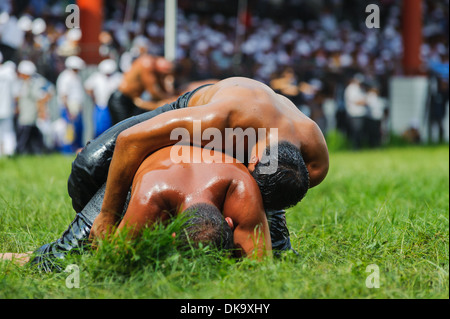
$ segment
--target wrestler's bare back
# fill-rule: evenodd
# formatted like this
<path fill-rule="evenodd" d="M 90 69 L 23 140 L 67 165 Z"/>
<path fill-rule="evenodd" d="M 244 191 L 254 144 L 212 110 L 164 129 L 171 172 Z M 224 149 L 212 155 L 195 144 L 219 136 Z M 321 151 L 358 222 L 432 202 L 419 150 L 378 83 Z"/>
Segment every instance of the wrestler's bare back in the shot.
<path fill-rule="evenodd" d="M 230 127 L 252 127 L 265 128 L 268 135 L 266 144 L 270 144 L 270 128 L 278 128 L 278 141 L 287 141 L 300 148 L 308 169 L 311 179 L 311 187 L 316 186 L 325 178 L 328 170 L 328 151 L 324 137 L 317 124 L 298 109 L 288 98 L 276 93 L 268 86 L 258 81 L 240 77 L 233 77 L 221 81 L 211 86 L 204 87 L 194 94 L 189 103 L 189 107 L 213 104 L 217 101 L 227 101 L 228 112 L 236 115 L 230 117 Z"/>
<path fill-rule="evenodd" d="M 181 162 L 175 164 L 171 158 L 172 147 L 167 147 L 159 150 L 148 157 L 142 162 L 133 179 L 131 197 L 126 213 L 118 227 L 118 231 L 125 227 L 130 227 L 135 235 L 143 228 L 151 225 L 157 221 L 165 221 L 195 204 L 203 203 L 210 204 L 218 208 L 223 214 L 224 218 L 229 218 L 234 228 L 234 245 L 245 255 L 249 255 L 257 247 L 257 255 L 261 256 L 271 249 L 270 233 L 259 188 L 245 166 L 234 159 L 220 152 L 208 152 L 208 159 L 213 163 L 205 163 L 204 158 L 200 152 L 204 149 L 186 146 L 179 158 Z M 195 155 L 200 162 L 192 161 Z"/>
<path fill-rule="evenodd" d="M 146 90 L 140 78 L 143 71 L 149 72 L 152 67 L 153 63 L 153 58 L 150 56 L 142 56 L 134 61 L 129 70 L 124 73 L 122 82 L 119 87 L 119 90 L 126 95 L 133 98 L 138 97 Z"/>
<path fill-rule="evenodd" d="M 234 159 L 220 152 L 208 152 L 208 159 L 214 162 L 205 164 L 201 152 L 199 158 L 201 163 L 194 163 L 193 157 L 199 155 L 194 153 L 198 148 L 187 146 L 178 158 L 187 164 L 174 163 L 171 158 L 171 146 L 161 149 L 147 157 L 141 164 L 134 177 L 132 185 L 132 195 L 125 216 L 118 226 L 118 232 L 125 227 L 135 225 L 136 232 L 158 220 L 163 221 L 180 213 L 194 204 L 203 203 L 211 204 L 223 212 L 224 218 L 229 217 L 236 228 L 234 232 L 234 241 L 236 248 L 241 249 L 244 255 L 249 255 L 258 246 L 258 257 L 271 251 L 270 233 L 265 215 L 260 192 L 256 183 L 248 172 L 245 166 Z M 0 253 L 0 260 L 12 260 L 22 265 L 28 262 L 32 252 L 22 254 L 12 253 Z M 254 231 L 256 225 L 263 236 L 263 240 L 255 244 L 261 236 Z"/>
<path fill-rule="evenodd" d="M 203 149 L 189 146 L 185 146 L 182 152 L 180 151 L 177 159 L 182 161 L 175 164 L 172 158 L 172 147 L 167 147 L 159 150 L 148 157 L 142 162 L 133 179 L 131 200 L 127 209 L 135 214 L 146 213 L 148 205 L 158 206 L 157 211 L 165 211 L 169 213 L 165 215 L 164 219 L 177 214 L 194 204 L 203 203 L 211 204 L 217 207 L 233 220 L 240 220 L 239 214 L 246 208 L 242 206 L 239 211 L 230 211 L 225 209 L 224 205 L 227 198 L 233 192 L 233 196 L 248 197 L 250 193 L 253 201 L 262 205 L 262 199 L 257 185 L 244 165 L 237 162 L 234 158 L 219 152 L 208 152 L 208 159 L 213 163 L 205 163 L 201 153 Z M 194 162 L 194 156 L 200 161 Z"/>
<path fill-rule="evenodd" d="M 262 128 L 266 129 L 266 136 L 258 136 L 255 145 L 250 145 L 252 154 L 245 154 L 247 160 L 255 156 L 261 158 L 264 148 L 272 143 L 287 141 L 299 147 L 308 170 L 310 181 L 310 187 L 317 185 L 324 179 L 328 171 L 329 163 L 328 152 L 325 140 L 318 126 L 297 109 L 287 98 L 277 94 L 264 84 L 250 79 L 240 78 L 230 78 L 199 90 L 191 99 L 189 107 L 170 111 L 136 125 L 119 134 L 110 167 L 106 186 L 106 190 L 101 213 L 93 225 L 94 231 L 105 232 L 108 225 L 112 225 L 116 222 L 125 202 L 125 196 L 140 165 L 150 154 L 162 148 L 178 143 L 171 138 L 173 130 L 180 129 L 187 131 L 194 145 L 204 147 L 210 142 L 201 139 L 201 145 L 196 145 L 193 137 L 195 129 L 194 122 L 201 122 L 202 130 L 213 128 L 225 134 L 222 141 L 222 149 L 226 143 L 226 139 L 231 137 L 226 135 L 227 128 L 258 129 Z M 277 132 L 277 140 L 273 139 L 273 127 Z M 235 147 L 243 141 L 235 141 Z"/>

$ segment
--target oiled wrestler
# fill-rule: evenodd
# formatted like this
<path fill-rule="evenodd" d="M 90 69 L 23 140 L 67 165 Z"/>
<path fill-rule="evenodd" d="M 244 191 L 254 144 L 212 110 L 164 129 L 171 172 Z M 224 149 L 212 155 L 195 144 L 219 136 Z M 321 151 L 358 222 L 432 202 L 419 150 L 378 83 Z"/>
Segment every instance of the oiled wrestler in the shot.
<path fill-rule="evenodd" d="M 69 182 L 69 193 L 76 211 L 80 211 L 89 201 L 107 179 L 107 187 L 101 216 L 96 225 L 104 229 L 111 223 L 115 222 L 120 214 L 135 172 L 147 155 L 161 148 L 178 142 L 170 138 L 173 130 L 179 128 L 186 129 L 192 138 L 195 123 L 200 121 L 202 134 L 209 129 L 218 129 L 223 137 L 222 151 L 228 142 L 234 147 L 245 145 L 244 163 L 254 176 L 261 170 L 263 153 L 267 151 L 266 146 L 271 147 L 282 142 L 294 147 L 278 155 L 278 172 L 292 169 L 300 173 L 280 179 L 276 183 L 270 182 L 272 175 L 266 175 L 259 185 L 261 189 L 271 187 L 281 198 L 287 193 L 295 193 L 296 197 L 285 203 L 264 201 L 265 208 L 277 232 L 272 232 L 275 247 L 280 250 L 290 249 L 289 235 L 282 209 L 297 204 L 305 194 L 302 190 L 319 185 L 327 174 L 329 165 L 328 151 L 324 137 L 318 126 L 285 97 L 276 93 L 263 83 L 247 78 L 235 77 L 220 81 L 212 85 L 201 87 L 180 97 L 176 102 L 162 106 L 151 112 L 145 113 L 120 123 L 108 132 L 85 147 L 74 162 Z M 226 139 L 226 129 L 258 130 L 263 128 L 266 134 L 260 134 L 254 142 L 243 139 Z M 300 178 L 303 168 L 309 173 L 309 178 Z M 298 159 L 297 165 L 288 164 L 291 158 Z M 202 140 L 198 146 L 204 146 L 210 141 Z M 276 131 L 277 135 L 271 134 Z"/>
<path fill-rule="evenodd" d="M 143 228 L 149 227 L 157 221 L 165 221 L 179 214 L 196 208 L 201 214 L 220 215 L 232 230 L 232 247 L 237 257 L 243 256 L 259 258 L 265 255 L 271 255 L 271 238 L 259 188 L 245 166 L 234 159 L 220 152 L 208 152 L 208 164 L 203 160 L 202 148 L 184 146 L 176 164 L 171 158 L 171 146 L 161 149 L 146 158 L 141 164 L 135 175 L 130 193 L 127 200 L 124 215 L 116 225 L 115 232 L 119 232 L 126 226 L 131 232 L 132 236 L 137 236 Z M 80 219 L 76 219 L 64 233 L 61 238 L 52 243 L 44 245 L 36 251 L 32 263 L 47 272 L 58 268 L 56 261 L 65 257 L 66 254 L 74 248 L 81 248 L 86 242 L 86 238 L 90 235 L 92 241 L 98 236 L 86 227 L 81 228 L 77 221 L 81 219 L 88 222 L 89 217 L 98 215 L 102 203 L 91 201 L 79 215 Z M 2 254 L 0 258 L 7 259 L 15 258 L 22 262 L 27 262 L 30 254 Z M 224 235 L 218 234 L 205 234 L 206 238 Z M 193 160 L 194 155 L 201 159 L 199 164 Z M 74 247 L 73 243 L 78 241 L 78 246 Z M 99 192 L 104 192 L 104 186 Z"/>

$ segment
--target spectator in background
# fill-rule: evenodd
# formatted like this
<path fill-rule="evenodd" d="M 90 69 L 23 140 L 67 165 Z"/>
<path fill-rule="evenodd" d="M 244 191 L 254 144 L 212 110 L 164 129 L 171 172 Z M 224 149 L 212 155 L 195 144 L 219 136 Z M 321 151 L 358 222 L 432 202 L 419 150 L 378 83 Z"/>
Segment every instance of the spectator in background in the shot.
<path fill-rule="evenodd" d="M 61 108 L 61 117 L 66 121 L 66 128 L 65 141 L 61 151 L 64 153 L 72 153 L 77 151 L 83 144 L 83 130 L 82 109 L 85 93 L 81 78 L 79 74 L 80 70 L 84 69 L 85 63 L 82 59 L 76 56 L 71 56 L 66 59 L 65 64 L 66 69 L 57 77 L 56 88 L 57 94 Z"/>
<path fill-rule="evenodd" d="M 14 14 L 8 17 L 6 23 L 2 27 L 1 31 L 0 44 L 0 50 L 3 54 L 3 58 L 5 61 L 8 60 L 17 61 L 17 51 L 20 49 L 24 42 L 25 33 L 22 29 L 20 25 L 19 20 Z"/>
<path fill-rule="evenodd" d="M 385 112 L 385 106 L 384 102 L 379 95 L 379 90 L 375 86 L 371 86 L 368 90 L 366 98 L 368 110 L 367 123 L 368 142 L 370 147 L 377 147 L 381 145 L 382 137 L 382 122 Z"/>
<path fill-rule="evenodd" d="M 85 88 L 87 93 L 93 99 L 95 106 L 93 115 L 94 131 L 95 138 L 112 126 L 112 122 L 108 107 L 108 101 L 111 95 L 120 85 L 122 78 L 122 74 L 117 71 L 117 63 L 111 59 L 106 59 L 98 64 L 98 71 L 93 73 L 85 82 Z"/>
<path fill-rule="evenodd" d="M 296 76 L 292 68 L 286 68 L 281 74 L 280 76 L 275 78 L 270 81 L 270 86 L 275 92 L 283 95 L 290 99 L 298 108 L 301 104 L 299 84 Z"/>
<path fill-rule="evenodd" d="M 149 41 L 146 37 L 142 36 L 137 36 L 133 41 L 130 50 L 126 51 L 121 55 L 119 63 L 120 69 L 124 72 L 129 71 L 134 61 L 138 58 L 148 53 L 148 49 L 150 45 Z"/>
<path fill-rule="evenodd" d="M 204 80 L 211 76 L 219 79 L 236 75 L 249 77 L 267 83 L 286 68 L 291 67 L 300 82 L 307 82 L 315 78 L 324 82 L 324 94 L 337 97 L 337 128 L 343 132 L 349 131 L 343 93 L 349 76 L 359 72 L 380 82 L 379 95 L 386 98 L 389 93 L 389 77 L 402 74 L 401 1 L 383 0 L 380 4 L 382 29 L 368 29 L 364 23 L 365 15 L 353 15 L 357 11 L 364 12 L 364 5 L 356 6 L 343 0 L 335 0 L 318 2 L 297 0 L 286 1 L 262 0 L 247 12 L 243 20 L 227 9 L 230 5 L 227 1 L 203 1 L 201 5 L 194 1 L 183 1 L 179 4 L 177 17 L 178 23 L 176 58 L 174 62 L 181 71 L 176 76 L 176 88 L 194 81 Z M 77 55 L 79 51 L 80 29 L 68 29 L 64 26 L 66 1 L 26 1 L 0 0 L 0 51 L 4 52 L 5 62 L 10 56 L 17 62 L 24 59 L 31 60 L 36 64 L 38 71 L 53 83 L 64 69 L 64 61 L 67 56 Z M 127 72 L 136 58 L 145 53 L 160 57 L 164 52 L 164 0 L 140 1 L 135 15 L 132 11 L 132 2 L 123 0 L 105 1 L 104 29 L 100 36 L 100 56 L 115 58 L 122 72 Z M 427 0 L 423 2 L 423 42 L 421 50 L 421 57 L 427 70 L 438 69 L 448 74 L 448 0 L 437 1 Z M 304 101 L 309 95 L 300 94 L 302 107 L 308 112 L 310 101 Z M 145 91 L 137 101 L 149 103 L 150 95 Z"/>
<path fill-rule="evenodd" d="M 54 151 L 56 148 L 56 139 L 57 141 L 56 133 L 53 126 L 50 109 L 50 101 L 55 95 L 55 86 L 46 78 L 38 74 L 42 81 L 43 85 L 42 89 L 45 93 L 45 98 L 38 102 L 38 118 L 36 124 L 43 136 L 44 144 L 47 151 Z"/>
<path fill-rule="evenodd" d="M 47 94 L 45 90 L 46 83 L 43 78 L 36 74 L 36 66 L 31 61 L 25 60 L 19 63 L 17 70 L 20 81 L 17 98 L 17 110 L 18 114 L 17 123 L 17 154 L 40 154 L 45 151 L 45 147 L 42 133 L 37 126 L 37 121 L 43 106 L 48 98 Z"/>
<path fill-rule="evenodd" d="M 365 93 L 361 85 L 363 81 L 363 76 L 360 74 L 356 74 L 350 81 L 349 85 L 346 88 L 344 94 L 346 109 L 348 115 L 350 134 L 350 138 L 352 142 L 354 150 L 361 148 L 365 139 L 365 133 L 364 126 L 365 118 L 367 114 L 366 99 Z"/>
<path fill-rule="evenodd" d="M 333 97 L 336 102 L 336 110 L 335 114 L 336 124 L 336 129 L 345 135 L 349 137 L 348 119 L 345 102 L 345 87 L 346 89 L 345 83 L 339 82 L 335 86 Z"/>
<path fill-rule="evenodd" d="M 0 52 L 0 126 L 0 157 L 4 155 L 9 156 L 14 154 L 16 146 L 16 135 L 14 127 L 14 95 L 13 93 L 16 80 L 15 64 L 13 62 L 9 61 L 2 63 L 3 58 Z"/>
<path fill-rule="evenodd" d="M 312 79 L 309 84 L 312 88 L 312 92 L 313 96 L 309 102 L 310 112 L 311 110 L 311 116 L 310 116 L 313 121 L 317 123 L 323 134 L 326 134 L 328 125 L 326 117 L 324 111 L 323 106 L 325 97 L 322 91 L 322 82 L 317 79 Z"/>
<path fill-rule="evenodd" d="M 76 28 L 72 28 L 67 30 L 63 35 L 59 37 L 58 42 L 57 53 L 61 56 L 67 56 L 65 57 L 75 56 L 80 53 L 79 41 L 80 41 L 82 36 L 81 29 Z"/>
<path fill-rule="evenodd" d="M 449 100 L 449 93 L 448 78 L 445 78 L 437 76 L 432 76 L 430 79 L 431 84 L 430 84 L 428 104 L 427 106 L 428 110 L 428 136 L 429 142 L 433 142 L 433 132 L 435 127 L 437 127 L 438 134 L 438 138 L 437 142 L 442 143 L 444 139 L 444 128 L 443 123 L 446 113 L 446 107 Z"/>
<path fill-rule="evenodd" d="M 420 124 L 419 125 L 419 120 L 415 119 L 412 119 L 409 126 L 402 134 L 402 139 L 408 143 L 415 144 L 416 144 L 420 143 L 422 138 L 420 134 L 419 128 Z"/>

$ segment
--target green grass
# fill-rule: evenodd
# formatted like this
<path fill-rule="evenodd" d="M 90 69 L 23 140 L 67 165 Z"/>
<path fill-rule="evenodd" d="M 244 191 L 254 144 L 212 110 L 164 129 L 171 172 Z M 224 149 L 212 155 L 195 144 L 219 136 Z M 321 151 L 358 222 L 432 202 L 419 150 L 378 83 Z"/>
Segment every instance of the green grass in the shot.
<path fill-rule="evenodd" d="M 49 274 L 36 273 L 8 262 L 0 262 L 0 298 L 276 298 L 449 298 L 449 146 L 435 147 L 410 147 L 358 152 L 332 152 L 330 173 L 321 185 L 311 190 L 301 204 L 287 212 L 287 218 L 293 245 L 301 256 L 287 254 L 284 258 L 257 262 L 249 260 L 237 262 L 213 253 L 205 254 L 203 250 L 191 252 L 187 255 L 174 250 L 170 240 L 171 229 L 158 228 L 154 233 L 146 232 L 138 246 L 125 243 L 118 246 L 128 250 L 129 254 L 117 254 L 112 247 L 104 244 L 99 253 L 72 257 L 67 262 L 78 264 L 80 271 L 80 288 L 68 289 L 66 283 L 69 273 Z M 72 158 L 57 155 L 42 157 L 20 157 L 12 159 L 0 159 L 0 252 L 26 252 L 57 238 L 74 218 L 66 185 Z M 380 288 L 366 288 L 367 267 L 374 264 L 379 267 Z"/>

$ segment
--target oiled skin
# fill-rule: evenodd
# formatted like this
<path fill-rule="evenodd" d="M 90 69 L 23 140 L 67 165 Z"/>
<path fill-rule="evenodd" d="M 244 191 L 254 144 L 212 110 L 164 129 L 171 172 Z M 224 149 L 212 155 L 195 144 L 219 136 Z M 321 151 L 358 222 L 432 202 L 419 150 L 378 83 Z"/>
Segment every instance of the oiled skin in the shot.
<path fill-rule="evenodd" d="M 261 157 L 264 147 L 272 142 L 287 141 L 300 148 L 310 176 L 310 187 L 316 186 L 326 177 L 329 166 L 328 151 L 325 140 L 318 126 L 285 97 L 276 93 L 267 86 L 257 81 L 247 78 L 235 77 L 223 80 L 211 86 L 204 87 L 194 94 L 189 103 L 189 107 L 168 112 L 134 126 L 124 131 L 118 136 L 114 153 L 108 175 L 105 195 L 101 212 L 94 223 L 93 230 L 96 234 L 106 233 L 108 227 L 118 222 L 119 215 L 123 208 L 126 195 L 136 172 L 141 164 L 148 155 L 163 147 L 173 145 L 178 141 L 170 140 L 170 133 L 177 128 L 185 129 L 193 136 L 194 121 L 200 121 L 202 130 L 209 128 L 215 128 L 221 130 L 223 138 L 222 147 L 226 146 L 225 128 L 232 128 L 252 129 L 266 128 L 266 136 L 259 136 L 254 145 L 250 145 L 251 153 L 244 158 Z M 242 139 L 231 142 L 236 146 L 246 143 Z M 276 141 L 273 135 L 273 128 L 277 129 L 278 137 Z M 255 168 L 250 163 L 247 168 L 251 171 Z M 210 141 L 202 141 L 202 147 Z M 248 149 L 246 144 L 244 149 Z"/>
<path fill-rule="evenodd" d="M 152 94 L 152 98 L 155 100 L 166 98 L 168 98 L 173 92 L 168 92 L 163 82 L 165 77 L 169 72 L 169 70 L 165 70 L 158 67 L 158 62 L 161 57 L 156 57 L 148 54 L 144 54 L 136 59 L 131 66 L 130 70 L 124 73 L 122 81 L 118 89 L 121 92 L 132 99 L 139 98 L 145 90 Z"/>
<path fill-rule="evenodd" d="M 198 203 L 205 203 L 213 205 L 223 212 L 225 218 L 230 217 L 234 226 L 234 242 L 239 255 L 260 257 L 271 252 L 271 239 L 259 189 L 256 183 L 249 173 L 246 167 L 232 158 L 219 152 L 210 152 L 213 163 L 193 163 L 192 157 L 195 151 L 202 152 L 201 148 L 186 146 L 181 154 L 182 162 L 174 163 L 170 158 L 171 147 L 164 148 L 147 157 L 136 172 L 133 182 L 131 198 L 125 215 L 118 226 L 117 232 L 126 227 L 131 228 L 132 234 L 136 235 L 144 228 L 159 220 L 163 221 Z"/>

